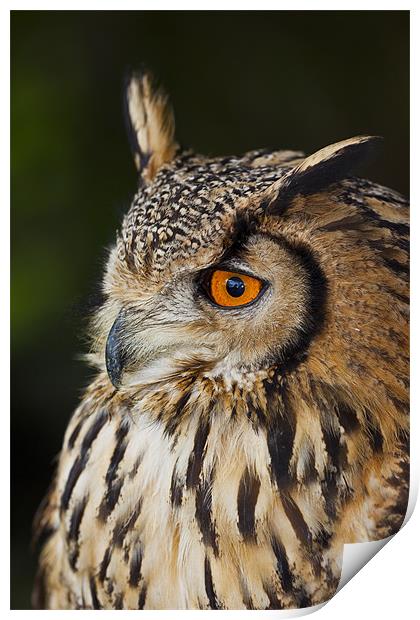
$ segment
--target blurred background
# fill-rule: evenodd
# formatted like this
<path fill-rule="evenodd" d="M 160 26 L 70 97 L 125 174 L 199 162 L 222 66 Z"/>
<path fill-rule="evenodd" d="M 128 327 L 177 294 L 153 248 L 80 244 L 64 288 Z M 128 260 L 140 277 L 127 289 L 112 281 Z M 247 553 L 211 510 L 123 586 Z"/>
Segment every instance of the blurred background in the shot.
<path fill-rule="evenodd" d="M 206 154 L 230 154 L 261 147 L 290 148 L 311 152 L 330 143 L 361 133 L 385 136 L 384 152 L 366 175 L 407 195 L 409 188 L 409 12 L 346 12 L 34 12 L 16 11 L 11 14 L 12 200 L 12 403 L 11 608 L 28 609 L 36 559 L 30 548 L 32 518 L 51 478 L 67 421 L 92 373 L 79 358 L 85 347 L 83 339 L 83 306 L 101 275 L 107 247 L 114 241 L 116 229 L 136 187 L 136 177 L 125 135 L 122 112 L 122 80 L 126 69 L 148 63 L 169 91 L 176 113 L 178 140 Z"/>

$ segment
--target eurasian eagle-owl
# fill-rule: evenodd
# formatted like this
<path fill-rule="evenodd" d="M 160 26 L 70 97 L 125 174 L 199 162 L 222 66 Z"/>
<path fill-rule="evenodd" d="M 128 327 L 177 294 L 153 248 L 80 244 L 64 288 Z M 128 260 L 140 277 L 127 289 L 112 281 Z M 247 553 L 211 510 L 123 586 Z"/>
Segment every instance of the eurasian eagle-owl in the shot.
<path fill-rule="evenodd" d="M 408 207 L 401 195 L 348 173 L 376 144 L 378 138 L 356 137 L 325 148 L 306 158 L 299 152 L 257 150 L 238 157 L 208 158 L 180 149 L 174 138 L 174 119 L 165 95 L 154 87 L 149 73 L 134 74 L 126 86 L 126 107 L 130 137 L 140 184 L 110 254 L 103 281 L 103 301 L 92 319 L 90 360 L 98 370 L 68 426 L 54 482 L 39 512 L 36 529 L 43 541 L 34 602 L 45 608 L 254 609 L 305 607 L 324 601 L 334 593 L 340 577 L 343 544 L 380 539 L 398 530 L 406 512 L 408 486 L 407 337 L 408 313 Z"/>

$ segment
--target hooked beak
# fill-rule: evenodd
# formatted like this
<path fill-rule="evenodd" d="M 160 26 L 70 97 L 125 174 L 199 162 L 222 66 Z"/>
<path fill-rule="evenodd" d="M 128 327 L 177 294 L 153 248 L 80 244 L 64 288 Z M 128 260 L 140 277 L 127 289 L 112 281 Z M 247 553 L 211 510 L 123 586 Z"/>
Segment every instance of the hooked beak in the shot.
<path fill-rule="evenodd" d="M 110 380 L 116 389 L 120 388 L 122 376 L 127 360 L 127 353 L 123 346 L 123 337 L 125 321 L 125 311 L 122 309 L 115 320 L 107 338 L 105 354 L 107 372 Z"/>

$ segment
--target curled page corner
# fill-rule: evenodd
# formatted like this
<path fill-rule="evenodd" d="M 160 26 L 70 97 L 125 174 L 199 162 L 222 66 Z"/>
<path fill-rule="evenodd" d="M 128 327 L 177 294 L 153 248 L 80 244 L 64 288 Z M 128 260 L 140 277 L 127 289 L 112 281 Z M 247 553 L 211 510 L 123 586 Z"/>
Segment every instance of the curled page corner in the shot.
<path fill-rule="evenodd" d="M 337 593 L 362 569 L 395 535 L 395 534 L 377 541 L 373 541 L 358 543 L 344 544 L 342 564 L 341 577 L 336 592 Z"/>
<path fill-rule="evenodd" d="M 413 476 L 410 481 L 409 498 L 405 517 L 402 525 L 399 531 L 394 534 L 386 538 L 377 541 L 373 541 L 358 543 L 344 544 L 343 553 L 341 576 L 339 584 L 337 588 L 336 593 L 340 591 L 355 575 L 364 566 L 393 538 L 397 535 L 402 528 L 406 525 L 412 514 L 417 500 L 418 490 L 417 478 L 415 481 Z"/>
<path fill-rule="evenodd" d="M 409 494 L 407 508 L 403 523 L 399 531 L 389 537 L 376 541 L 358 543 L 344 544 L 341 575 L 340 581 L 336 591 L 337 594 L 357 573 L 364 566 L 395 536 L 398 535 L 400 530 L 406 525 L 413 513 L 417 501 L 419 482 L 416 468 L 413 465 L 413 459 L 411 459 Z"/>

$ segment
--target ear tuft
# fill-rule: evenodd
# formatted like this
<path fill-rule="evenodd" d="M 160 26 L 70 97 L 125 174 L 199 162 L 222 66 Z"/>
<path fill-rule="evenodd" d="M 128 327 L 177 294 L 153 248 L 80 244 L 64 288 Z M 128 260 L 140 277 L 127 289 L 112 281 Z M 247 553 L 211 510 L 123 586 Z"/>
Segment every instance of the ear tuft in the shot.
<path fill-rule="evenodd" d="M 273 189 L 277 190 L 277 195 L 268 208 L 268 212 L 275 213 L 283 210 L 297 194 L 306 195 L 320 191 L 333 183 L 338 182 L 351 175 L 354 169 L 366 163 L 376 152 L 380 143 L 382 143 L 382 138 L 375 136 L 357 136 L 328 146 L 307 157 L 291 170 L 287 174 Z"/>
<path fill-rule="evenodd" d="M 156 86 L 152 74 L 146 70 L 140 72 L 132 73 L 126 82 L 125 93 L 125 108 L 128 133 L 136 167 L 146 182 L 151 182 L 162 165 L 172 160 L 176 153 L 178 146 L 175 140 L 175 125 L 173 112 L 166 93 Z"/>

